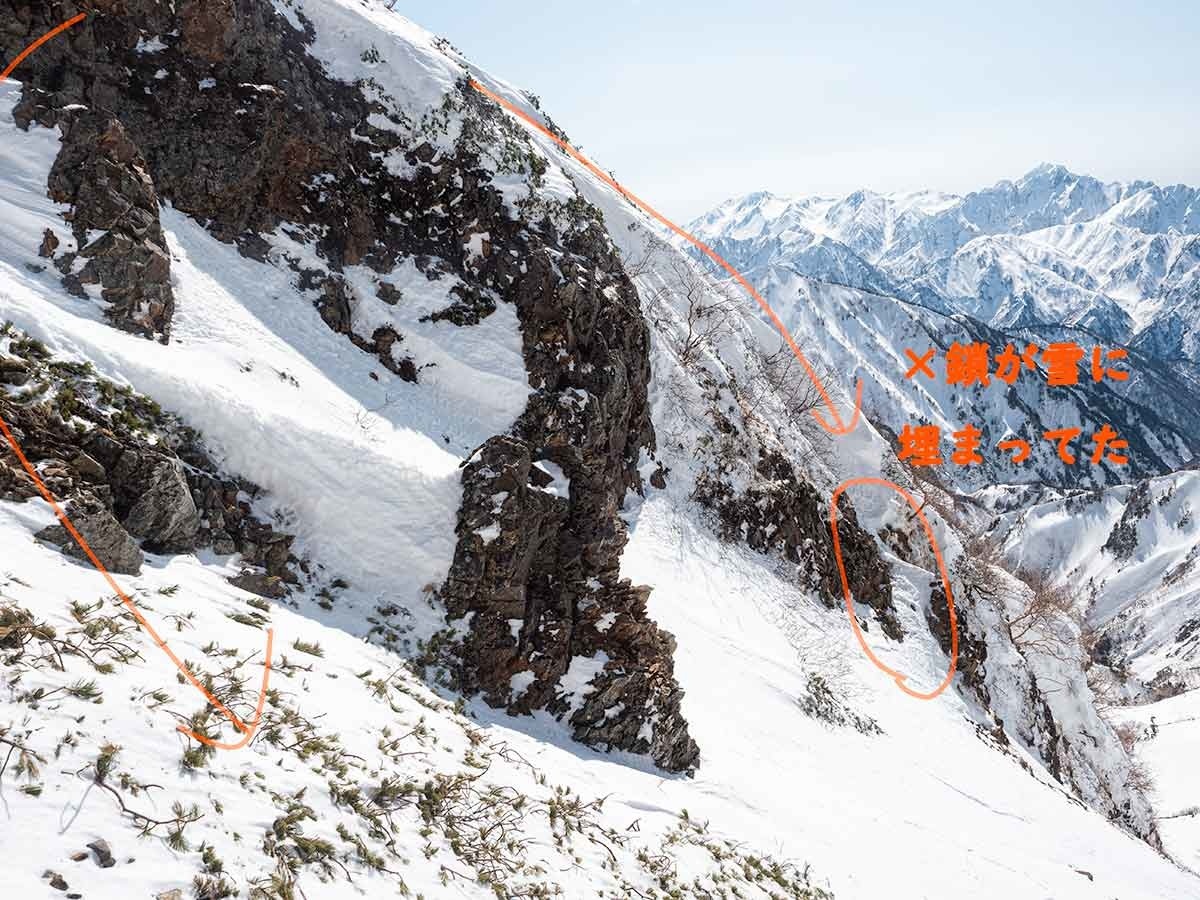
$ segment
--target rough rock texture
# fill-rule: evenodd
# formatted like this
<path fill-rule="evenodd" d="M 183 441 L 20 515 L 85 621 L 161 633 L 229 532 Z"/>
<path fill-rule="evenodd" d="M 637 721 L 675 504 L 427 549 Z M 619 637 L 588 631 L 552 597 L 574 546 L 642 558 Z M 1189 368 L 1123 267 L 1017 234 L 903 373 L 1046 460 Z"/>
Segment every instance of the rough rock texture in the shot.
<path fill-rule="evenodd" d="M 797 565 L 799 577 L 831 607 L 840 605 L 843 592 L 829 525 L 829 506 L 816 489 L 797 474 L 791 463 L 779 452 L 761 451 L 755 467 L 756 480 L 740 495 L 718 477 L 703 477 L 698 481 L 694 496 L 704 506 L 715 511 L 722 536 L 728 540 L 741 540 L 759 552 L 777 554 Z M 844 494 L 839 499 L 838 532 L 847 578 L 856 603 L 872 608 L 885 634 L 898 641 L 904 637 L 893 603 L 890 574 L 879 553 L 874 538 L 859 526 L 853 509 Z"/>
<path fill-rule="evenodd" d="M 133 536 L 149 539 L 157 552 L 193 552 L 201 526 L 200 518 L 187 481 L 184 468 L 178 460 L 152 451 L 124 450 L 111 467 L 113 483 L 120 488 L 114 497 L 116 509 L 123 511 L 122 522 Z"/>
<path fill-rule="evenodd" d="M 245 570 L 237 576 L 229 578 L 229 583 L 238 588 L 257 595 L 273 599 L 280 599 L 288 594 L 287 588 L 283 581 L 277 577 L 250 570 Z"/>
<path fill-rule="evenodd" d="M 93 495 L 83 492 L 63 509 L 73 525 L 106 569 L 112 573 L 135 575 L 140 574 L 143 556 L 138 545 L 107 508 Z M 66 554 L 78 559 L 90 562 L 89 558 L 63 525 L 48 526 L 36 534 L 37 539 L 59 546 Z"/>
<path fill-rule="evenodd" d="M 956 671 L 977 696 L 984 707 L 989 707 L 991 702 L 986 683 L 987 637 L 978 633 L 970 611 L 979 600 L 978 587 L 964 582 L 961 589 L 956 588 L 955 620 L 958 636 L 958 655 L 956 663 Z M 940 647 L 949 656 L 951 648 L 951 637 L 949 611 L 945 590 L 940 579 L 930 582 L 930 608 L 926 618 L 931 633 L 938 641 Z"/>
<path fill-rule="evenodd" d="M 0 352 L 0 371 L 16 369 L 17 362 L 39 387 L 28 395 L 9 396 L 0 392 L 0 413 L 45 486 L 60 500 L 69 502 L 68 515 L 105 566 L 118 573 L 136 573 L 146 551 L 159 554 L 188 553 L 210 545 L 218 554 L 241 554 L 243 564 L 265 570 L 252 573 L 270 581 L 270 596 L 278 596 L 300 580 L 293 569 L 292 535 L 278 532 L 252 515 L 250 503 L 257 487 L 220 476 L 201 448 L 198 435 L 162 413 L 152 401 L 115 387 L 76 365 L 55 362 L 37 342 L 9 337 L 9 355 Z M 0 500 L 22 502 L 40 494 L 6 442 L 0 442 Z M 55 525 L 37 535 L 81 559 L 87 558 L 62 526 Z"/>
<path fill-rule="evenodd" d="M 87 844 L 87 847 L 95 853 L 96 861 L 97 865 L 103 868 L 112 868 L 115 864 L 115 860 L 108 842 L 104 838 L 100 838 Z"/>
<path fill-rule="evenodd" d="M 332 80 L 304 48 L 311 35 L 294 30 L 267 0 L 161 3 L 154 0 L 67 2 L 52 11 L 25 0 L 0 0 L 0 47 L 9 55 L 75 11 L 88 10 L 89 18 L 42 49 L 25 63 L 23 95 L 14 116 L 24 128 L 33 122 L 65 128 L 64 149 L 50 183 L 54 197 L 73 204 L 82 189 L 81 206 L 103 224 L 110 200 L 133 208 L 134 227 L 122 220 L 111 238 L 101 238 L 81 272 L 72 271 L 76 259 L 59 257 L 68 288 L 83 296 L 86 284 L 103 283 L 115 325 L 166 339 L 173 307 L 156 216 L 160 199 L 201 221 L 217 239 L 238 244 L 243 253 L 263 261 L 266 247 L 260 235 L 284 223 L 313 225 L 325 270 L 300 270 L 302 289 L 330 327 L 373 354 L 403 380 L 416 381 L 418 369 L 411 359 L 394 355 L 404 337 L 353 333 L 353 311 L 358 299 L 339 273 L 343 265 L 365 264 L 385 274 L 410 250 L 439 255 L 453 233 L 427 221 L 408 227 L 396 223 L 394 212 L 413 201 L 412 191 L 380 162 L 390 149 L 403 149 L 400 137 L 367 121 L 388 111 L 366 98 L 360 86 Z M 153 33 L 166 45 L 155 52 L 138 52 L 140 39 Z M 400 292 L 380 281 L 380 297 L 396 303 Z M 144 214 L 153 211 L 154 224 L 144 228 Z"/>
<path fill-rule="evenodd" d="M 21 386 L 27 384 L 30 378 L 29 365 L 22 360 L 15 358 L 0 358 L 0 384 L 15 386 Z"/>
<path fill-rule="evenodd" d="M 679 709 L 682 693 L 673 677 L 674 640 L 646 617 L 647 587 L 637 587 L 619 577 L 619 558 L 628 537 L 618 512 L 628 489 L 641 489 L 636 468 L 641 449 L 654 447 L 646 401 L 649 378 L 648 335 L 635 292 L 599 223 L 593 220 L 567 235 L 561 247 L 549 248 L 498 220 L 487 222 L 495 251 L 480 264 L 482 274 L 496 284 L 511 284 L 503 294 L 517 305 L 533 394 L 511 434 L 490 439 L 466 467 L 455 558 L 441 595 L 452 618 L 470 617 L 470 633 L 463 641 L 462 679 L 467 690 L 480 690 L 488 701 L 517 713 L 543 708 L 568 719 L 576 738 L 591 745 L 651 754 L 658 766 L 674 771 L 694 769 L 700 755 Z M 589 675 L 582 690 L 562 677 L 578 665 Z M 504 251 L 510 241 L 521 250 L 516 258 Z M 525 264 L 523 273 L 511 261 L 519 257 Z"/>
<path fill-rule="evenodd" d="M 1138 544 L 1138 523 L 1150 515 L 1151 507 L 1150 481 L 1141 481 L 1131 489 L 1120 519 L 1113 527 L 1103 547 L 1117 559 L 1126 559 L 1132 555 Z"/>
<path fill-rule="evenodd" d="M 62 125 L 67 105 L 84 104 L 101 134 L 113 118 L 143 160 L 156 197 L 201 221 L 216 238 L 237 244 L 245 255 L 264 261 L 269 247 L 261 235 L 282 225 L 314 241 L 322 268 L 297 268 L 297 285 L 329 327 L 375 356 L 399 379 L 417 382 L 420 366 L 401 352 L 405 336 L 387 328 L 355 333 L 355 310 L 362 301 L 341 274 L 346 265 L 363 265 L 379 273 L 376 295 L 385 305 L 402 301 L 387 277 L 401 260 L 410 259 L 431 279 L 454 275 L 454 302 L 428 319 L 470 328 L 507 301 L 518 309 L 532 396 L 519 422 L 484 448 L 491 465 L 467 466 L 454 565 L 441 593 L 452 620 L 471 616 L 456 668 L 464 686 L 517 713 L 543 708 L 570 721 L 577 737 L 594 745 L 650 753 L 665 769 L 689 770 L 699 757 L 679 710 L 681 693 L 672 675 L 672 639 L 645 616 L 646 593 L 619 578 L 619 557 L 627 537 L 618 513 L 627 489 L 637 488 L 636 460 L 654 441 L 646 409 L 649 340 L 637 299 L 594 209 L 581 202 L 526 210 L 514 220 L 478 151 L 501 136 L 520 154 L 524 139 L 494 106 L 465 86 L 445 101 L 468 113 L 453 154 L 375 126 L 380 117 L 404 118 L 373 98 L 368 85 L 334 82 L 305 50 L 313 34 L 295 29 L 265 0 L 95 0 L 63 3 L 52 12 L 27 0 L 0 0 L 0 50 L 18 49 L 79 8 L 92 12 L 87 20 L 31 58 L 17 120 Z M 287 548 L 234 535 L 217 510 L 229 497 L 189 479 L 202 522 L 196 541 L 256 546 L 269 573 Z M 493 510 L 497 479 L 510 486 L 495 542 L 487 543 L 475 530 Z M 537 461 L 558 466 L 572 485 L 564 497 L 547 494 Z M 381 161 L 395 150 L 403 154 L 409 173 L 400 176 Z M 149 54 L 136 52 L 143 35 L 158 35 L 166 47 Z M 510 677 L 526 671 L 534 681 L 515 694 Z M 463 252 L 475 235 L 485 232 L 479 253 Z"/>
<path fill-rule="evenodd" d="M 60 116 L 64 143 L 48 178 L 51 199 L 72 206 L 68 216 L 79 249 L 78 254 L 66 254 L 54 262 L 64 274 L 64 285 L 74 293 L 86 296 L 82 285 L 100 285 L 108 319 L 118 328 L 167 342 L 174 309 L 174 298 L 170 282 L 170 259 L 159 219 L 158 198 L 140 152 L 118 120 L 106 115 L 89 112 Z M 54 257 L 50 240 L 42 243 L 42 255 Z"/>

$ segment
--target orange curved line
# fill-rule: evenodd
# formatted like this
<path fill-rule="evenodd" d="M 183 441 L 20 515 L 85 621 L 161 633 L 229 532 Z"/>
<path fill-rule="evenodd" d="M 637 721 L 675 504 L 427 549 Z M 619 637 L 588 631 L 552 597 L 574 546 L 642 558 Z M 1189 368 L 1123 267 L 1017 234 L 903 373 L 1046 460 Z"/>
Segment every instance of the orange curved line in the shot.
<path fill-rule="evenodd" d="M 0 81 L 7 79 L 18 66 L 29 56 L 44 44 L 66 30 L 83 21 L 87 16 L 86 12 L 80 14 L 56 27 L 35 41 L 19 54 L 0 74 Z"/>
<path fill-rule="evenodd" d="M 617 191 L 629 201 L 673 232 L 686 240 L 728 273 L 757 303 L 787 344 L 817 389 L 833 420 L 833 426 L 816 410 L 811 411 L 821 427 L 833 434 L 842 435 L 853 431 L 858 421 L 861 408 L 862 383 L 860 378 L 857 384 L 855 406 L 848 425 L 842 418 L 820 378 L 785 326 L 769 304 L 740 272 L 710 247 L 679 226 L 621 185 L 612 177 L 600 169 L 570 145 L 521 109 L 471 78 L 470 86 L 488 97 L 551 140 L 603 182 Z"/>
<path fill-rule="evenodd" d="M 273 630 L 268 628 L 267 635 L 266 660 L 262 684 L 254 717 L 248 722 L 243 724 L 233 723 L 244 732 L 243 738 L 235 744 L 222 743 L 197 733 L 181 725 L 177 727 L 178 731 L 203 744 L 217 749 L 236 750 L 246 746 L 253 736 L 261 718 L 264 710 L 271 666 L 273 639 Z"/>
<path fill-rule="evenodd" d="M 871 477 L 860 477 L 845 481 L 836 488 L 831 497 L 830 506 L 830 520 L 836 562 L 842 584 L 846 606 L 852 628 L 860 646 L 870 661 L 879 669 L 889 675 L 903 692 L 917 699 L 928 700 L 934 699 L 950 685 L 956 672 L 958 651 L 958 633 L 951 584 L 941 551 L 930 524 L 914 499 L 904 488 L 886 479 Z M 887 487 L 902 496 L 913 510 L 924 528 L 934 554 L 946 594 L 951 635 L 950 664 L 946 675 L 934 691 L 920 692 L 908 687 L 906 683 L 907 676 L 884 664 L 873 652 L 867 643 L 858 624 L 854 609 L 854 603 L 842 555 L 837 524 L 837 500 L 848 488 L 865 484 Z"/>
<path fill-rule="evenodd" d="M 222 749 L 237 749 L 245 745 L 253 734 L 262 715 L 269 678 L 273 632 L 268 629 L 266 666 L 255 717 L 249 724 L 243 722 L 202 685 L 145 618 L 132 600 L 120 587 L 61 508 L 26 457 L 1 416 L 0 430 L 22 466 L 67 531 L 77 543 L 93 566 L 98 570 L 138 623 L 192 685 L 203 694 L 209 704 L 222 713 L 245 736 L 238 744 L 222 744 L 196 734 L 180 726 L 179 730 L 201 742 Z M 0 74 L 0 81 L 6 80 L 22 62 L 45 43 L 87 18 L 87 13 L 81 13 L 42 36 L 20 53 Z"/>
<path fill-rule="evenodd" d="M 821 426 L 831 433 L 839 435 L 848 434 L 854 430 L 860 417 L 863 389 L 863 381 L 859 378 L 856 383 L 855 402 L 850 422 L 843 426 L 839 417 L 836 428 L 827 424 L 819 411 L 815 409 L 810 411 Z"/>
<path fill-rule="evenodd" d="M 248 740 L 257 724 L 265 697 L 270 670 L 270 657 L 273 634 L 268 630 L 267 649 L 267 665 L 259 701 L 259 709 L 252 724 L 248 726 L 202 685 L 186 665 L 175 653 L 144 616 L 134 602 L 121 588 L 65 513 L 26 457 L 1 416 L 0 430 L 22 466 L 64 527 L 80 547 L 88 559 L 104 578 L 138 623 L 192 685 L 241 732 L 246 733 Z M 196 739 L 214 746 L 221 746 L 193 734 Z M 245 741 L 235 746 L 244 746 Z"/>

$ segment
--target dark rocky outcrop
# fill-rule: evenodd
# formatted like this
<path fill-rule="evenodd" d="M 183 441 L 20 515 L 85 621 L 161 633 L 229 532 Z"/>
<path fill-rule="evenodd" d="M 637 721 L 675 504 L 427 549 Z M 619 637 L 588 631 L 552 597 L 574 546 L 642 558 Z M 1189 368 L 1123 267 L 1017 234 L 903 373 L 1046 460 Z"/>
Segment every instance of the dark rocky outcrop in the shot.
<path fill-rule="evenodd" d="M 167 342 L 174 309 L 174 298 L 170 280 L 170 260 L 159 217 L 158 199 L 144 160 L 119 120 L 107 115 L 86 112 L 62 114 L 58 120 L 63 129 L 62 148 L 49 176 L 49 195 L 54 201 L 71 205 L 68 216 L 79 251 L 55 260 L 69 289 L 81 294 L 83 285 L 101 285 L 103 299 L 109 304 L 105 314 L 117 328 Z M 40 254 L 53 257 L 53 242 L 44 238 Z"/>
<path fill-rule="evenodd" d="M 754 469 L 754 481 L 744 492 L 736 493 L 722 477 L 706 474 L 699 479 L 693 497 L 716 514 L 718 530 L 727 541 L 742 541 L 759 552 L 776 554 L 797 565 L 800 579 L 819 594 L 829 608 L 839 606 L 844 593 L 836 562 L 829 523 L 829 504 L 810 483 L 800 477 L 786 457 L 776 451 L 762 450 Z M 902 641 L 903 632 L 894 609 L 890 576 L 873 537 L 859 526 L 853 508 L 843 493 L 838 504 L 838 534 L 848 582 L 856 603 L 872 608 L 886 636 Z"/>
<path fill-rule="evenodd" d="M 972 611 L 975 605 L 984 599 L 979 585 L 962 579 L 960 590 L 956 590 L 956 600 L 954 618 L 958 639 L 958 653 L 956 663 L 956 671 L 963 681 L 976 695 L 985 708 L 990 708 L 991 699 L 986 684 L 987 641 L 985 635 L 980 634 L 974 622 Z M 952 650 L 949 607 L 944 587 L 939 579 L 930 583 L 930 607 L 926 616 L 928 628 L 948 657 Z"/>
<path fill-rule="evenodd" d="M 66 514 L 110 572 L 136 574 L 146 552 L 161 554 L 188 553 L 210 546 L 219 554 L 240 553 L 251 574 L 262 577 L 272 596 L 279 596 L 298 581 L 291 552 L 293 536 L 277 531 L 251 514 L 250 501 L 258 488 L 220 475 L 201 447 L 198 435 L 162 411 L 154 402 L 96 377 L 87 367 L 54 361 L 37 342 L 22 338 L 11 342 L 12 356 L 0 356 L 0 370 L 16 371 L 16 362 L 40 387 L 28 396 L 0 394 L 0 412 L 41 481 L 56 498 L 67 503 Z M 0 442 L 0 499 L 21 502 L 40 495 L 38 489 L 6 442 Z M 63 526 L 55 524 L 36 535 L 80 560 L 88 558 Z"/>
<path fill-rule="evenodd" d="M 199 514 L 193 501 L 183 465 L 177 459 L 151 451 L 124 450 L 111 467 L 111 481 L 114 486 L 114 506 L 122 516 L 123 525 L 136 537 L 146 538 L 156 552 L 173 553 L 187 553 L 195 550 L 201 526 Z"/>
<path fill-rule="evenodd" d="M 288 590 L 281 578 L 251 570 L 246 570 L 236 576 L 229 578 L 229 583 L 238 588 L 260 596 L 272 599 L 278 599 L 287 596 Z"/>
<path fill-rule="evenodd" d="M 1138 523 L 1150 515 L 1151 504 L 1150 481 L 1141 481 L 1131 489 L 1120 519 L 1113 527 L 1102 549 L 1112 554 L 1115 558 L 1122 560 L 1130 558 L 1136 549 L 1138 542 Z"/>
<path fill-rule="evenodd" d="M 139 575 L 144 557 L 138 545 L 107 508 L 93 495 L 84 491 L 64 507 L 65 514 L 99 560 L 110 573 Z M 63 525 L 53 525 L 37 533 L 37 539 L 58 546 L 68 555 L 84 561 L 90 561 L 82 548 Z"/>
<path fill-rule="evenodd" d="M 666 769 L 693 767 L 699 754 L 679 710 L 681 693 L 672 673 L 673 640 L 646 617 L 647 590 L 619 578 L 619 558 L 627 537 L 618 512 L 628 489 L 639 490 L 636 461 L 654 442 L 647 410 L 648 334 L 633 286 L 623 271 L 595 209 L 582 202 L 539 202 L 514 219 L 480 154 L 500 142 L 519 157 L 528 141 L 494 105 L 463 84 L 445 102 L 466 115 L 452 152 L 375 126 L 381 118 L 404 119 L 366 87 L 332 80 L 306 49 L 312 31 L 298 31 L 265 0 L 181 0 L 173 5 L 146 0 L 89 0 L 90 18 L 31 58 L 17 121 L 68 125 L 61 166 L 66 169 L 76 128 L 107 137 L 114 151 L 82 159 L 114 179 L 113 163 L 143 166 L 158 200 L 167 201 L 255 259 L 266 259 L 265 233 L 281 226 L 314 243 L 323 269 L 296 269 L 297 285 L 330 328 L 377 357 L 397 378 L 414 383 L 422 366 L 401 352 L 405 336 L 387 326 L 356 334 L 356 309 L 361 302 L 396 304 L 402 297 L 386 278 L 401 260 L 411 260 L 432 281 L 451 274 L 453 302 L 426 318 L 447 327 L 472 327 L 507 302 L 517 309 L 532 396 L 510 434 L 495 437 L 465 470 L 456 554 L 442 596 L 452 620 L 472 615 L 455 667 L 463 686 L 516 713 L 545 709 L 569 721 L 577 737 L 595 746 L 649 753 Z M 67 2 L 53 14 L 26 0 L 0 0 L 0 49 L 23 46 L 81 4 Z M 225 496 L 188 478 L 202 522 L 194 540 L 259 548 L 268 573 L 286 550 L 237 536 L 208 501 Z M 126 268 L 92 266 L 91 272 L 128 276 L 154 238 L 149 225 L 138 245 L 112 239 L 105 245 Z M 358 297 L 342 272 L 350 264 L 379 272 L 375 297 Z M 538 490 L 538 462 L 560 467 L 571 486 L 561 497 Z M 168 530 L 183 545 L 193 522 L 186 508 Z M 395 151 L 404 156 L 409 174 L 399 176 L 381 160 Z M 583 685 L 562 680 L 581 659 L 590 662 Z M 143 35 L 158 35 L 165 47 L 153 53 L 136 52 Z M 512 675 L 526 672 L 535 680 L 516 695 Z M 499 482 L 509 497 L 491 517 Z M 501 533 L 489 543 L 478 532 L 490 524 Z M 72 103 L 88 107 L 87 115 L 63 112 Z"/>
<path fill-rule="evenodd" d="M 649 378 L 648 335 L 635 292 L 598 221 L 592 220 L 552 249 L 489 220 L 494 251 L 479 266 L 491 283 L 512 285 L 503 294 L 518 306 L 532 395 L 511 434 L 488 440 L 465 468 L 455 559 L 441 593 L 452 618 L 470 618 L 470 633 L 462 642 L 464 686 L 517 713 L 543 708 L 569 720 L 576 738 L 590 745 L 650 754 L 661 767 L 678 772 L 694 768 L 700 755 L 679 708 L 682 694 L 673 676 L 674 639 L 648 619 L 645 602 L 651 590 L 619 578 L 619 559 L 627 539 L 619 511 L 627 490 L 642 490 L 636 468 L 642 448 L 652 449 L 654 439 L 646 404 Z M 580 664 L 587 673 L 586 683 L 575 684 L 568 671 Z M 521 248 L 517 258 L 504 251 L 509 241 Z M 510 269 L 514 257 L 524 261 L 524 271 Z"/>

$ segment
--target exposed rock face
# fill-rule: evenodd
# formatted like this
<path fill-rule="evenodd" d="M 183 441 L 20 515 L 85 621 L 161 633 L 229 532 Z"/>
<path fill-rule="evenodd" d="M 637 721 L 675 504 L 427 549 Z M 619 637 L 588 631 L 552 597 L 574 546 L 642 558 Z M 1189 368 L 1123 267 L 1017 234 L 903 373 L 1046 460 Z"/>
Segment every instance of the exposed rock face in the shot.
<path fill-rule="evenodd" d="M 304 52 L 308 36 L 293 29 L 268 0 L 195 0 L 166 4 L 153 0 L 123 0 L 119 4 L 89 0 L 53 10 L 27 0 L 0 0 L 0 47 L 20 48 L 59 22 L 69 8 L 88 8 L 89 18 L 44 47 L 24 64 L 25 89 L 16 113 L 17 123 L 59 124 L 67 106 L 83 104 L 97 116 L 113 116 L 142 156 L 158 197 L 206 223 L 213 234 L 224 241 L 244 240 L 284 222 L 329 224 L 331 232 L 321 250 L 336 265 L 369 261 L 369 252 L 378 253 L 377 238 L 388 231 L 388 214 L 369 176 L 361 183 L 358 175 L 384 168 L 372 155 L 400 143 L 397 135 L 367 125 L 368 114 L 385 110 L 368 102 L 357 87 L 328 78 L 320 63 Z M 157 35 L 164 46 L 150 53 L 137 50 L 145 35 Z M 320 188 L 311 182 L 319 173 L 334 176 Z M 351 134 L 371 136 L 374 146 L 356 143 Z M 161 69 L 170 77 L 155 78 Z"/>
<path fill-rule="evenodd" d="M 956 671 L 977 696 L 984 707 L 990 707 L 991 699 L 986 684 L 987 637 L 978 633 L 971 611 L 976 603 L 980 602 L 979 589 L 976 585 L 963 581 L 961 593 L 956 595 L 955 621 L 958 637 L 958 655 L 956 663 Z M 930 582 L 930 607 L 927 617 L 927 624 L 943 651 L 949 656 L 951 649 L 951 637 L 949 611 L 945 590 L 940 580 Z"/>
<path fill-rule="evenodd" d="M 1150 485 L 1149 481 L 1143 481 L 1135 485 L 1130 492 L 1120 520 L 1113 527 L 1104 545 L 1103 549 L 1109 552 L 1118 559 L 1126 559 L 1132 555 L 1138 544 L 1138 523 L 1150 514 L 1151 504 Z"/>
<path fill-rule="evenodd" d="M 116 573 L 137 573 L 145 551 L 159 554 L 188 553 L 210 545 L 220 554 L 240 553 L 244 564 L 264 569 L 259 575 L 275 597 L 300 580 L 292 568 L 292 535 L 278 532 L 252 515 L 249 501 L 257 487 L 221 477 L 200 447 L 197 435 L 164 414 L 152 401 L 118 389 L 73 365 L 54 362 L 38 344 L 21 339 L 11 345 L 17 356 L 0 356 L 0 369 L 14 370 L 18 361 L 26 373 L 47 384 L 52 400 L 28 403 L 0 392 L 0 413 L 48 490 L 61 501 L 70 501 L 67 514 L 104 565 Z M 0 442 L 0 499 L 20 502 L 39 495 L 38 489 L 4 441 Z M 81 560 L 87 558 L 64 527 L 55 524 L 37 535 Z"/>
<path fill-rule="evenodd" d="M 464 498 L 458 525 L 459 544 L 442 595 L 452 618 L 470 617 L 470 633 L 463 641 L 462 679 L 468 690 L 480 690 L 489 702 L 519 713 L 542 708 L 568 719 L 576 738 L 591 745 L 651 754 L 657 764 L 673 772 L 693 769 L 700 755 L 679 709 L 682 693 L 673 677 L 674 640 L 646 617 L 647 587 L 636 587 L 619 577 L 619 559 L 628 537 L 618 513 L 627 489 L 642 489 L 635 469 L 641 450 L 654 445 L 646 403 L 649 378 L 648 331 L 638 312 L 638 298 L 600 225 L 593 221 L 569 235 L 553 257 L 541 246 L 489 219 L 494 251 L 479 266 L 492 283 L 507 284 L 522 323 L 527 367 L 534 392 L 512 433 L 489 440 L 463 472 Z M 508 239 L 520 244 L 525 271 L 509 272 Z M 573 668 L 586 673 L 586 684 L 574 684 Z"/>
<path fill-rule="evenodd" d="M 801 578 L 814 588 L 830 608 L 840 605 L 843 591 L 830 532 L 828 503 L 811 484 L 801 478 L 782 453 L 762 450 L 755 468 L 756 481 L 739 495 L 718 477 L 701 477 L 694 492 L 696 500 L 716 513 L 720 530 L 725 540 L 740 540 L 759 552 L 778 554 L 798 566 Z M 893 604 L 890 574 L 879 553 L 874 538 L 858 525 L 856 514 L 844 494 L 839 498 L 838 532 L 847 578 L 856 604 L 872 608 L 885 634 L 898 641 L 904 638 Z"/>
<path fill-rule="evenodd" d="M 55 261 L 64 275 L 64 282 L 74 293 L 82 293 L 82 285 L 97 284 L 102 287 L 102 297 L 109 305 L 105 314 L 117 328 L 167 342 L 175 303 L 170 282 L 170 260 L 159 218 L 158 197 L 139 150 L 118 119 L 92 112 L 59 117 L 64 131 L 63 146 L 49 177 L 50 197 L 56 201 L 72 205 L 69 217 L 79 251 Z M 49 240 L 44 242 L 41 250 L 53 255 Z M 92 241 L 88 237 L 95 232 L 102 233 Z"/>
<path fill-rule="evenodd" d="M 646 405 L 648 334 L 637 299 L 594 209 L 580 203 L 528 212 L 514 220 L 478 151 L 509 123 L 495 107 L 467 87 L 447 101 L 469 112 L 452 154 L 372 124 L 393 113 L 357 86 L 331 80 L 305 49 L 313 35 L 296 30 L 265 0 L 92 3 L 88 20 L 31 59 L 17 121 L 62 124 L 65 105 L 82 103 L 95 113 L 70 124 L 106 136 L 113 150 L 91 164 L 111 179 L 118 162 L 147 171 L 152 191 L 252 257 L 265 259 L 264 233 L 282 224 L 309 226 L 325 269 L 298 271 L 298 283 L 328 326 L 376 357 L 401 380 L 418 381 L 419 366 L 400 353 L 405 337 L 390 327 L 355 333 L 356 294 L 340 271 L 347 265 L 366 265 L 380 274 L 378 296 L 385 303 L 400 302 L 400 293 L 385 279 L 402 259 L 411 259 L 431 279 L 454 275 L 453 302 L 427 319 L 471 328 L 507 301 L 518 310 L 532 397 L 510 434 L 494 437 L 466 470 L 455 560 L 441 594 L 452 620 L 472 614 L 457 667 L 463 686 L 516 713 L 543 708 L 569 721 L 577 737 L 595 746 L 649 753 L 666 769 L 689 769 L 699 757 L 679 710 L 681 693 L 672 674 L 673 640 L 645 616 L 647 590 L 619 578 L 619 559 L 627 537 L 618 513 L 627 490 L 640 488 L 635 467 L 642 449 L 654 446 Z M 194 541 L 255 546 L 270 575 L 287 548 L 234 535 L 210 502 L 219 494 L 189 478 L 202 524 Z M 0 47 L 21 46 L 51 26 L 48 12 L 24 0 L 0 0 Z M 158 497 L 134 525 L 152 520 L 182 546 L 191 539 L 192 512 Z M 139 244 L 109 241 L 126 262 L 156 242 L 148 225 Z M 547 493 L 546 466 L 560 468 L 570 490 Z M 167 46 L 151 54 L 135 52 L 141 36 L 154 34 Z M 410 172 L 399 176 L 380 160 L 397 150 Z M 476 530 L 490 523 L 500 531 L 489 543 Z M 512 687 L 514 674 L 529 682 L 521 692 Z M 478 252 L 463 251 L 479 233 Z M 500 491 L 509 496 L 492 515 Z"/>
<path fill-rule="evenodd" d="M 143 559 L 142 551 L 130 535 L 104 505 L 92 495 L 83 493 L 65 507 L 64 511 L 75 528 L 108 571 L 117 574 L 139 575 Z M 66 554 L 81 560 L 90 561 L 83 550 L 63 525 L 54 525 L 44 529 L 36 535 L 37 539 L 59 546 Z"/>
<path fill-rule="evenodd" d="M 123 517 L 123 524 L 134 536 L 151 539 L 158 552 L 193 552 L 200 527 L 200 518 L 180 462 L 162 454 L 125 450 L 112 468 L 113 483 L 120 487 L 120 493 L 114 498 L 118 511 L 128 502 L 133 501 Z"/>
<path fill-rule="evenodd" d="M 19 359 L 4 357 L 0 357 L 0 384 L 15 386 L 21 386 L 29 382 L 30 376 L 28 364 Z"/>
<path fill-rule="evenodd" d="M 284 597 L 288 593 L 286 585 L 277 577 L 248 570 L 228 579 L 233 586 L 251 593 L 268 598 L 277 599 Z"/>

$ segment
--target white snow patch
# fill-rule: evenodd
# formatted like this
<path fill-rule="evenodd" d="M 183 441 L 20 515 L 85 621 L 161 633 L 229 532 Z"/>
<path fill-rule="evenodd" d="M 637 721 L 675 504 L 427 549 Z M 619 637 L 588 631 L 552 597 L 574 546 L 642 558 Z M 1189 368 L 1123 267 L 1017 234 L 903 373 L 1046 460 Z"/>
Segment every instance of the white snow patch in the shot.
<path fill-rule="evenodd" d="M 153 54 L 168 49 L 168 45 L 162 41 L 161 37 L 156 35 L 148 40 L 144 37 L 140 38 L 135 48 L 135 52 L 142 54 Z"/>

